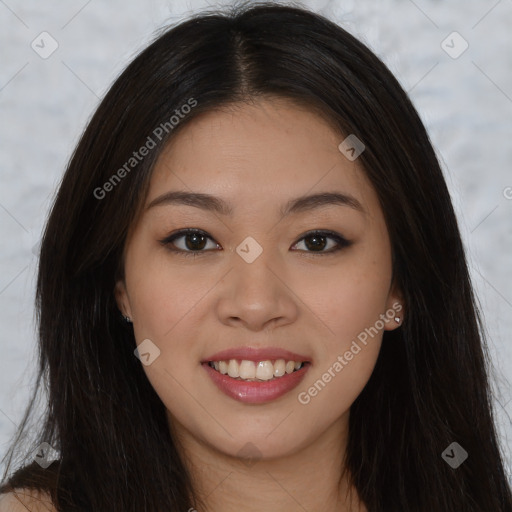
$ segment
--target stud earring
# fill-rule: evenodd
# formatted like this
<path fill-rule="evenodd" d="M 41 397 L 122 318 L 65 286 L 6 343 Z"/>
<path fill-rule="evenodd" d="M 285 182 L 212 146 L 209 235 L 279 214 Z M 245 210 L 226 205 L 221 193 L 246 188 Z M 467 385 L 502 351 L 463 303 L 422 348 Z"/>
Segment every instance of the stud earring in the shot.
<path fill-rule="evenodd" d="M 132 323 L 132 319 L 131 321 L 130 317 L 126 316 L 121 312 L 120 312 L 123 319 L 126 323 Z"/>
<path fill-rule="evenodd" d="M 394 319 L 396 323 L 400 323 L 400 317 L 395 317 Z"/>

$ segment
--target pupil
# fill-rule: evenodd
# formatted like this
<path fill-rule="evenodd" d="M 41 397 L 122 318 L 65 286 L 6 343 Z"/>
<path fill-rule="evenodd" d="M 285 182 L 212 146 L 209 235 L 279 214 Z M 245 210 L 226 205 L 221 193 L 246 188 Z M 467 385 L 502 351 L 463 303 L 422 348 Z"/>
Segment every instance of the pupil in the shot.
<path fill-rule="evenodd" d="M 313 249 L 318 248 L 323 249 L 325 245 L 325 241 L 326 237 L 318 235 L 311 235 L 305 239 L 306 247 L 307 245 L 308 249 Z M 308 243 L 308 240 L 313 240 L 312 244 Z M 323 240 L 320 243 L 319 240 Z"/>
<path fill-rule="evenodd" d="M 191 239 L 195 240 L 191 244 L 187 243 L 187 248 L 191 250 L 199 250 L 205 247 L 205 236 L 198 233 L 189 233 L 186 239 L 187 241 Z M 193 245 L 192 246 L 197 243 L 197 238 L 203 238 L 202 242 L 203 242 L 200 247 L 192 247 L 189 245 Z"/>

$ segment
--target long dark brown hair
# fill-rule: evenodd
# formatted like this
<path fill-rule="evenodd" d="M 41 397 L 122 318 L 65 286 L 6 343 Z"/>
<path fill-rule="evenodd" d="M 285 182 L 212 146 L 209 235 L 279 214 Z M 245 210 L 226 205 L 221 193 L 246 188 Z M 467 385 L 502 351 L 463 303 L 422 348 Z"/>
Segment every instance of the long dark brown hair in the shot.
<path fill-rule="evenodd" d="M 171 137 L 197 115 L 221 106 L 266 97 L 287 98 L 317 111 L 344 135 L 355 134 L 367 147 L 358 159 L 379 196 L 392 244 L 394 278 L 402 293 L 408 316 L 400 329 L 385 332 L 378 360 L 370 380 L 351 407 L 348 447 L 344 464 L 356 489 L 370 512 L 512 512 L 512 500 L 494 423 L 484 331 L 475 301 L 457 221 L 441 169 L 424 126 L 410 100 L 390 71 L 366 46 L 333 22 L 302 8 L 250 2 L 221 11 L 204 12 L 159 33 L 114 82 L 83 133 L 63 177 L 45 229 L 41 247 L 36 297 L 39 331 L 39 363 L 36 387 L 10 450 L 1 493 L 20 487 L 47 490 L 59 511 L 103 512 L 184 511 L 200 505 L 169 429 L 164 407 L 133 353 L 136 346 L 132 327 L 122 319 L 113 294 L 116 280 L 123 275 L 122 256 L 126 235 L 144 201 L 155 161 Z M 44 385 L 49 401 L 30 445 L 26 435 L 35 400 Z M 44 470 L 28 456 L 45 441 L 58 451 L 59 459 Z M 453 441 L 461 445 L 470 456 L 455 470 L 440 455 Z M 144 158 L 127 165 L 136 150 L 147 144 L 150 136 L 155 144 Z M 16 453 L 18 468 L 10 472 Z M 196 102 L 186 113 L 181 107 Z"/>

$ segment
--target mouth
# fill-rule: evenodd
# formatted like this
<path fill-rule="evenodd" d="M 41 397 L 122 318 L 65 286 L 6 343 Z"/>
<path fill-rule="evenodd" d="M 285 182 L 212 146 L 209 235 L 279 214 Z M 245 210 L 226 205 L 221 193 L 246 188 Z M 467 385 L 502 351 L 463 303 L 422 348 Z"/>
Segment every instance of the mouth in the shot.
<path fill-rule="evenodd" d="M 239 349 L 220 352 L 201 362 L 202 366 L 213 384 L 226 396 L 236 401 L 252 405 L 264 404 L 275 400 L 286 395 L 299 385 L 312 365 L 311 361 L 304 356 L 280 349 L 256 349 L 245 347 Z"/>
<path fill-rule="evenodd" d="M 206 362 L 207 365 L 215 371 L 223 375 L 227 375 L 235 380 L 250 382 L 264 382 L 276 380 L 300 370 L 305 366 L 312 364 L 308 361 L 301 361 L 281 359 L 270 359 L 258 361 L 246 360 L 230 359 Z"/>

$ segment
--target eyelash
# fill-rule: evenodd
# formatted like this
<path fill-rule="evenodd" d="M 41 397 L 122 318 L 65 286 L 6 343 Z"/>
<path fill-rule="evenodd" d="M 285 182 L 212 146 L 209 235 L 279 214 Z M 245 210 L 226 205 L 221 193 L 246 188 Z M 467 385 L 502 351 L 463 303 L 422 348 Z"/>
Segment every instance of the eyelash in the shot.
<path fill-rule="evenodd" d="M 176 240 L 190 234 L 196 234 L 203 235 L 213 241 L 213 239 L 204 231 L 197 229 L 183 229 L 159 241 L 163 245 L 170 251 L 171 251 L 185 257 L 196 257 L 208 251 L 207 250 L 195 251 L 171 248 L 170 245 Z M 302 236 L 294 245 L 306 238 L 314 236 L 320 236 L 330 238 L 336 241 L 339 246 L 328 251 L 317 252 L 313 251 L 298 251 L 321 256 L 331 255 L 353 244 L 351 242 L 335 232 L 323 230 L 313 230 Z"/>

